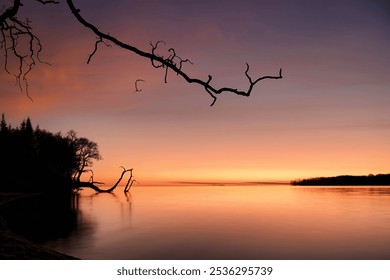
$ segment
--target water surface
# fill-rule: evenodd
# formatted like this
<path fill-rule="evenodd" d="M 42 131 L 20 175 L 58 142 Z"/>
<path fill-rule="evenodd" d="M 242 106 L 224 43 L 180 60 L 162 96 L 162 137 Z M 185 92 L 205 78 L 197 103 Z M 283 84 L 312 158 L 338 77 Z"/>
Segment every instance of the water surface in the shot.
<path fill-rule="evenodd" d="M 390 187 L 296 187 L 285 185 L 260 186 L 147 187 L 137 186 L 131 190 L 131 195 L 125 195 L 120 188 L 113 194 L 96 194 L 92 191 L 84 190 L 79 194 L 76 206 L 78 228 L 67 236 L 43 242 L 45 246 L 83 259 L 390 259 Z"/>

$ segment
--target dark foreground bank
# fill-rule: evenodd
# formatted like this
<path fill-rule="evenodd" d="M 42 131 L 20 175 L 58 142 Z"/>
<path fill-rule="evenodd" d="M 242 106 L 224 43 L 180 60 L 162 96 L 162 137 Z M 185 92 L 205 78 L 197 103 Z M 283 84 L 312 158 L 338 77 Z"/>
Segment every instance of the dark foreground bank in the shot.
<path fill-rule="evenodd" d="M 4 218 L 0 214 L 0 259 L 3 260 L 65 260 L 78 259 L 71 256 L 54 251 L 35 244 L 12 232 L 7 225 Z M 4 194 L 0 194 L 0 211 L 7 204 L 24 197 L 27 195 L 12 193 L 6 193 Z"/>

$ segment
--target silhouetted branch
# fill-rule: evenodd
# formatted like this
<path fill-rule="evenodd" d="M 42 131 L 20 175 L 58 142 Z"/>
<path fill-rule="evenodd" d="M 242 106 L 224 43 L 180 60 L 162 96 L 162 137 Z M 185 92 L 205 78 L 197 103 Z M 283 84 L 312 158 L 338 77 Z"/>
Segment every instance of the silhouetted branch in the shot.
<path fill-rule="evenodd" d="M 121 181 L 124 175 L 128 172 L 130 172 L 130 177 L 127 183 L 125 188 L 125 192 L 127 192 L 130 188 L 132 184 L 132 182 L 129 188 L 129 182 L 131 182 L 133 177 L 132 173 L 133 169 L 126 169 L 125 167 L 121 166 L 120 166 L 123 170 L 118 180 L 117 181 L 111 188 L 107 189 L 102 189 L 96 186 L 95 184 L 103 184 L 99 182 L 94 182 L 92 176 L 92 181 L 91 183 L 91 178 L 89 182 L 78 182 L 79 187 L 87 187 L 91 188 L 97 192 L 101 193 L 102 192 L 109 193 L 113 191 L 118 185 Z M 87 170 L 90 171 L 92 170 Z"/>
<path fill-rule="evenodd" d="M 85 172 L 90 172 L 91 174 L 90 178 L 88 182 L 88 183 L 99 184 L 105 184 L 104 182 L 100 182 L 94 181 L 94 174 L 93 170 L 89 169 L 84 171 Z"/>
<path fill-rule="evenodd" d="M 188 59 L 184 59 L 178 56 L 174 48 L 168 48 L 166 58 L 158 52 L 158 48 L 167 44 L 163 41 L 158 41 L 154 44 L 150 42 L 151 50 L 144 51 L 122 41 L 115 37 L 101 31 L 94 25 L 84 19 L 80 14 L 80 10 L 75 7 L 72 0 L 67 0 L 68 7 L 79 22 L 84 26 L 92 31 L 97 37 L 93 50 L 88 57 L 87 64 L 97 52 L 100 42 L 110 47 L 110 43 L 150 60 L 153 68 L 164 68 L 164 82 L 167 83 L 168 76 L 168 72 L 172 71 L 189 83 L 193 83 L 202 86 L 205 90 L 213 99 L 211 106 L 215 104 L 218 95 L 227 92 L 242 96 L 250 96 L 255 86 L 261 81 L 267 79 L 282 79 L 282 69 L 279 70 L 279 75 L 274 76 L 270 75 L 264 76 L 254 79 L 249 75 L 249 64 L 246 64 L 245 76 L 247 77 L 250 86 L 245 90 L 240 90 L 236 88 L 226 87 L 222 87 L 218 88 L 211 84 L 212 76 L 208 74 L 208 79 L 204 80 L 190 77 L 187 73 L 183 71 L 183 64 L 186 63 L 194 64 Z M 43 63 L 39 57 L 42 50 L 42 45 L 39 39 L 32 31 L 31 23 L 28 19 L 24 20 L 20 20 L 16 16 L 19 10 L 22 5 L 20 0 L 14 0 L 12 5 L 7 9 L 0 13 L 0 48 L 4 50 L 5 62 L 4 67 L 7 73 L 14 75 L 21 90 L 23 89 L 22 82 L 28 97 L 28 87 L 27 76 L 36 64 L 37 61 Z M 11 56 L 16 59 L 17 65 L 17 70 L 13 73 L 9 67 Z M 58 4 L 60 1 L 46 0 L 34 0 L 42 4 Z"/>
<path fill-rule="evenodd" d="M 163 64 L 160 60 L 160 64 L 156 65 L 154 61 L 156 60 L 155 57 L 157 57 L 164 61 L 164 60 L 163 56 L 160 56 L 155 53 L 155 50 L 159 47 L 157 46 L 161 43 L 165 45 L 167 44 L 165 42 L 160 40 L 161 41 L 157 41 L 154 45 L 151 41 L 150 44 L 152 48 L 151 52 L 152 57 L 151 58 L 151 62 L 153 66 L 153 67 L 158 68 L 164 68 L 164 62 Z M 142 56 L 143 55 L 139 54 L 140 55 Z"/>
<path fill-rule="evenodd" d="M 205 89 L 213 99 L 213 101 L 210 106 L 213 106 L 217 99 L 217 97 L 211 92 L 207 86 L 205 86 Z M 210 85 L 209 84 L 212 79 L 212 76 L 210 75 L 208 75 L 208 82 L 207 80 L 206 85 Z"/>
<path fill-rule="evenodd" d="M 134 179 L 132 180 L 130 181 L 130 179 L 126 185 L 125 189 L 124 190 L 125 193 L 127 193 L 130 189 L 135 181 L 136 182 L 139 183 Z M 130 182 L 130 186 L 128 183 Z"/>
<path fill-rule="evenodd" d="M 27 18 L 23 20 L 18 19 L 16 16 L 22 4 L 20 0 L 13 1 L 13 5 L 0 14 L 0 49 L 4 50 L 5 63 L 4 67 L 7 73 L 15 76 L 18 85 L 21 91 L 23 91 L 22 82 L 24 86 L 27 96 L 32 100 L 28 93 L 28 85 L 27 76 L 36 64 L 36 61 L 47 64 L 40 59 L 40 55 L 42 50 L 42 45 L 38 37 L 32 32 L 32 28 L 30 20 Z M 10 57 L 14 57 L 17 62 L 17 70 L 13 73 L 13 71 L 9 70 Z M 38 2 L 45 4 L 58 4 L 58 1 L 51 1 L 35 0 Z"/>
<path fill-rule="evenodd" d="M 75 7 L 72 0 L 67 0 L 67 4 L 74 15 L 79 22 L 90 30 L 101 39 L 104 39 L 116 45 L 121 48 L 132 52 L 140 56 L 150 59 L 151 63 L 154 68 L 165 68 L 164 82 L 167 82 L 168 70 L 171 70 L 183 78 L 189 83 L 194 83 L 203 86 L 208 94 L 214 99 L 210 106 L 214 105 L 217 99 L 217 95 L 226 92 L 228 92 L 242 96 L 250 96 L 255 85 L 259 82 L 266 79 L 282 79 L 282 69 L 279 70 L 279 76 L 271 76 L 269 75 L 260 77 L 254 80 L 249 75 L 249 64 L 247 63 L 245 74 L 249 82 L 249 86 L 247 90 L 239 90 L 235 88 L 225 87 L 217 88 L 211 85 L 212 76 L 208 74 L 208 80 L 206 81 L 196 78 L 192 78 L 183 71 L 182 70 L 182 64 L 186 62 L 193 63 L 187 59 L 182 59 L 176 55 L 175 49 L 171 48 L 167 51 L 171 54 L 166 58 L 156 52 L 156 51 L 160 44 L 166 45 L 164 41 L 158 41 L 154 44 L 150 42 L 151 50 L 152 51 L 148 52 L 143 51 L 112 36 L 107 33 L 102 32 L 95 26 L 84 19 L 80 14 L 80 10 Z M 174 61 L 178 59 L 178 62 Z"/>
<path fill-rule="evenodd" d="M 41 0 L 35 0 L 43 4 L 58 4 L 61 2 L 57 1 L 53 1 L 47 0 L 49 1 Z"/>
<path fill-rule="evenodd" d="M 137 180 L 133 179 L 132 168 L 130 171 L 130 176 L 128 180 L 124 189 L 124 193 L 127 193 L 130 189 L 132 186 L 134 182 L 137 182 L 135 181 Z"/>
<path fill-rule="evenodd" d="M 138 78 L 135 82 L 135 92 L 140 92 L 143 90 L 138 88 L 138 83 L 141 82 L 145 82 L 145 80 L 139 79 Z"/>
<path fill-rule="evenodd" d="M 95 43 L 95 46 L 93 51 L 89 56 L 88 61 L 87 59 L 87 63 L 88 65 L 90 61 L 96 52 L 98 48 L 98 44 L 100 43 L 104 43 L 106 47 L 111 47 L 111 45 L 107 44 L 109 43 L 104 42 L 102 38 L 100 36 Z"/>

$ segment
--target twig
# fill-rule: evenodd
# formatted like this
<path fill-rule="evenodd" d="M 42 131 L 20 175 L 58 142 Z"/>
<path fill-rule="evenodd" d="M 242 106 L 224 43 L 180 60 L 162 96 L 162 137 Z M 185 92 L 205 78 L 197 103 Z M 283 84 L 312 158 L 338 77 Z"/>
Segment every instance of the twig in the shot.
<path fill-rule="evenodd" d="M 278 76 L 271 76 L 269 75 L 260 77 L 253 81 L 249 74 L 249 64 L 247 63 L 247 67 L 245 74 L 249 82 L 249 86 L 247 90 L 240 90 L 235 88 L 227 87 L 216 88 L 210 84 L 212 77 L 210 74 L 209 79 L 206 81 L 195 78 L 192 78 L 182 70 L 182 64 L 185 62 L 193 63 L 186 59 L 180 59 L 172 48 L 168 50 L 171 54 L 166 58 L 163 56 L 158 54 L 156 51 L 160 44 L 166 45 L 164 41 L 158 41 L 154 44 L 150 42 L 151 52 L 143 51 L 114 37 L 107 33 L 102 32 L 95 26 L 84 19 L 80 14 L 80 10 L 75 7 L 72 0 L 67 0 L 67 4 L 74 15 L 79 22 L 94 33 L 100 38 L 104 39 L 116 45 L 121 48 L 129 51 L 146 58 L 150 59 L 151 63 L 154 68 L 165 68 L 164 82 L 167 82 L 167 78 L 168 70 L 171 70 L 184 79 L 189 83 L 192 83 L 200 85 L 205 88 L 206 92 L 213 98 L 212 107 L 215 103 L 218 95 L 222 93 L 228 92 L 247 97 L 250 96 L 255 85 L 259 82 L 266 79 L 282 79 L 282 69 L 280 69 Z M 173 60 L 179 58 L 179 65 Z"/>

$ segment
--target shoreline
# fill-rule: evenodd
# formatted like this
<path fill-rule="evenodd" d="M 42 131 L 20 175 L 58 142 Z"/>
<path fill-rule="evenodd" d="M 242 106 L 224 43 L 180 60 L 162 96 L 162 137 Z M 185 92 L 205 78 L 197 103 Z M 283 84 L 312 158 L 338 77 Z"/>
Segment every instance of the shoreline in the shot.
<path fill-rule="evenodd" d="M 330 177 L 318 177 L 303 179 L 299 179 L 291 181 L 291 185 L 296 186 L 390 186 L 390 174 L 378 174 L 376 175 L 371 174 L 367 175 L 358 175 L 360 176 L 352 175 L 342 175 Z"/>
<path fill-rule="evenodd" d="M 48 249 L 42 246 L 33 243 L 25 239 L 25 238 L 14 233 L 9 229 L 6 222 L 0 214 L 0 260 L 77 260 L 78 258 L 64 254 L 63 253 Z M 3 193 L 0 193 L 0 208 L 6 204 L 25 197 L 37 195 L 37 194 L 4 193 Z"/>

